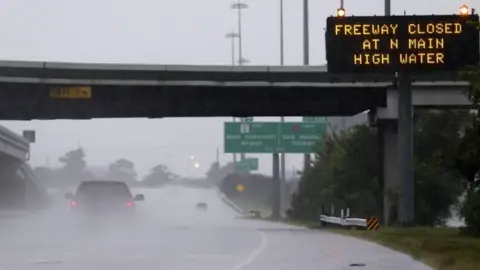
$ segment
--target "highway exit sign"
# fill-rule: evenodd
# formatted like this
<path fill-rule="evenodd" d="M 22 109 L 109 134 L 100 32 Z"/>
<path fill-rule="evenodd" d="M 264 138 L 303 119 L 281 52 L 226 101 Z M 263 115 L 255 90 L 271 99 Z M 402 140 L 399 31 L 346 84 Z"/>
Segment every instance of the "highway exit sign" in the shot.
<path fill-rule="evenodd" d="M 235 170 L 238 172 L 243 172 L 254 171 L 258 170 L 259 166 L 259 162 L 258 158 L 246 158 L 246 159 L 235 162 Z"/>
<path fill-rule="evenodd" d="M 224 149 L 225 153 L 314 153 L 318 144 L 320 147 L 327 130 L 326 123 L 306 122 L 256 122 L 248 123 L 226 122 L 224 125 Z"/>

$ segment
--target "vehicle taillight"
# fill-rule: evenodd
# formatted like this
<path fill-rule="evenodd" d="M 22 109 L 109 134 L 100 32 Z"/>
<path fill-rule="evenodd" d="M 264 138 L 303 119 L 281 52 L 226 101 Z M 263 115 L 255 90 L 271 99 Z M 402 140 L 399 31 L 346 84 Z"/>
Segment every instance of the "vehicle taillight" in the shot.
<path fill-rule="evenodd" d="M 133 206 L 133 202 L 129 201 L 126 203 L 127 208 L 128 207 L 132 207 Z"/>
<path fill-rule="evenodd" d="M 77 202 L 75 200 L 71 200 L 70 205 L 73 207 L 77 206 Z"/>

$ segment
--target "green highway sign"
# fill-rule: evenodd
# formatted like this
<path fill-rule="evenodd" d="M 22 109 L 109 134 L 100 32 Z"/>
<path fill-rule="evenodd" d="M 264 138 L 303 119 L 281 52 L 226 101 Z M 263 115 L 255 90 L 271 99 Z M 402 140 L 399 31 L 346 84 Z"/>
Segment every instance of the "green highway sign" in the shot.
<path fill-rule="evenodd" d="M 325 122 L 325 117 L 311 116 L 304 116 L 302 120 L 304 121 L 302 122 Z"/>
<path fill-rule="evenodd" d="M 254 122 L 248 123 L 226 122 L 224 125 L 224 149 L 225 153 L 311 153 L 315 151 L 314 146 L 324 138 L 322 137 L 326 134 L 327 128 L 325 123 L 309 122 Z"/>
<path fill-rule="evenodd" d="M 279 123 L 273 122 L 255 122 L 249 123 L 227 122 L 224 125 L 224 151 L 227 153 L 273 153 L 278 146 L 279 142 Z"/>
<path fill-rule="evenodd" d="M 259 162 L 258 158 L 246 158 L 246 159 L 239 161 L 238 160 L 235 164 L 235 170 L 238 172 L 243 172 L 254 171 L 258 170 L 259 166 Z"/>
<path fill-rule="evenodd" d="M 253 122 L 253 117 L 241 117 L 240 120 L 240 122 Z"/>

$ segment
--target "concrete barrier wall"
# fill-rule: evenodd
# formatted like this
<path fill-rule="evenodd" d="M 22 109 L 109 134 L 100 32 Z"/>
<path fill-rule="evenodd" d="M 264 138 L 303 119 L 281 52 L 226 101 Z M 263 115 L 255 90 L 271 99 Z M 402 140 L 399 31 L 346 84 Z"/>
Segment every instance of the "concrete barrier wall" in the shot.
<path fill-rule="evenodd" d="M 216 192 L 219 197 L 222 201 L 233 209 L 233 210 L 242 215 L 243 215 L 247 214 L 239 207 L 233 202 L 227 198 L 227 197 L 223 192 L 222 193 L 218 187 L 215 187 Z"/>

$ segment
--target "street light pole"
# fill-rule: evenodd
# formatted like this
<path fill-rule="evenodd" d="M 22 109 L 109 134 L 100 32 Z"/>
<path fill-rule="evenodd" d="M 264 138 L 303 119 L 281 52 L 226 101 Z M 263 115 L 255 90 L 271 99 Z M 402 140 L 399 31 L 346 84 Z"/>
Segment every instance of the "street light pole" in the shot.
<path fill-rule="evenodd" d="M 242 10 L 248 8 L 248 5 L 245 3 L 243 3 L 239 0 L 237 1 L 239 2 L 232 4 L 231 8 L 234 9 L 236 9 L 238 13 L 238 38 L 239 46 L 238 44 L 239 50 L 239 65 L 243 65 L 246 61 L 247 60 L 243 59 L 242 40 L 243 37 L 242 32 Z"/>
<path fill-rule="evenodd" d="M 239 2 L 232 4 L 231 8 L 237 10 L 238 18 L 238 38 L 239 46 L 238 44 L 239 50 L 239 57 L 238 64 L 241 66 L 246 63 L 248 63 L 248 60 L 243 58 L 242 41 L 243 36 L 242 31 L 242 10 L 248 8 L 248 4 L 241 2 L 241 0 L 237 0 Z M 240 155 L 240 159 L 241 161 L 245 160 L 245 155 L 246 154 L 242 153 Z"/>
<path fill-rule="evenodd" d="M 280 204 L 280 212 L 283 213 L 285 209 L 284 208 L 286 198 L 285 189 L 285 183 L 286 179 L 285 170 L 285 154 L 287 153 L 282 153 L 280 157 L 280 192 L 281 190 L 280 199 L 281 197 Z M 283 66 L 284 64 L 284 4 L 283 0 L 280 0 L 280 65 Z M 285 122 L 285 119 L 282 115 L 281 119 L 281 123 Z"/>
<path fill-rule="evenodd" d="M 303 0 L 303 64 L 305 65 L 309 65 L 309 7 L 308 0 Z"/>
<path fill-rule="evenodd" d="M 235 66 L 235 39 L 240 37 L 240 35 L 239 34 L 232 31 L 232 32 L 226 34 L 226 38 L 227 38 L 231 39 L 231 56 L 232 66 Z M 235 165 L 237 159 L 237 157 L 235 153 L 233 153 L 233 161 Z M 237 121 L 236 120 L 235 116 L 234 118 L 233 116 L 233 122 Z"/>
<path fill-rule="evenodd" d="M 309 11 L 308 0 L 303 0 L 303 64 L 308 66 L 309 64 Z M 309 154 L 305 154 L 304 157 L 304 171 L 307 171 L 310 167 L 311 159 L 311 155 Z"/>
<path fill-rule="evenodd" d="M 284 13 L 283 15 L 284 5 L 283 0 L 280 0 L 280 65 L 283 66 L 284 64 Z"/>
<path fill-rule="evenodd" d="M 236 63 L 235 56 L 235 39 L 240 37 L 239 33 L 231 32 L 227 34 L 226 33 L 226 38 L 232 39 L 231 40 L 231 52 L 232 66 L 235 66 L 235 61 Z"/>

